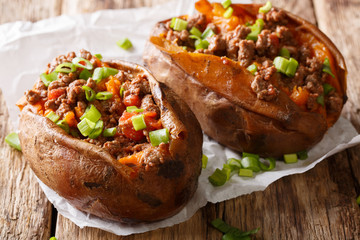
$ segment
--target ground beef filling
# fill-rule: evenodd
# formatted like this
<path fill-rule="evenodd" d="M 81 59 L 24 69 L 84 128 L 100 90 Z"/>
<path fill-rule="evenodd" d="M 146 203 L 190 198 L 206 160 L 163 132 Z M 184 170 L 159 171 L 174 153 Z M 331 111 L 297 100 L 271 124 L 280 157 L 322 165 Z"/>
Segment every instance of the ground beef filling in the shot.
<path fill-rule="evenodd" d="M 261 13 L 257 17 L 263 19 L 264 23 L 264 27 L 258 36 L 256 41 L 246 39 L 251 30 L 250 26 L 242 25 L 237 26 L 233 31 L 227 31 L 212 23 L 207 20 L 205 15 L 199 13 L 193 16 L 187 18 L 187 29 L 180 32 L 174 30 L 170 28 L 170 22 L 165 24 L 160 23 L 160 28 L 163 36 L 174 44 L 181 46 L 186 46 L 187 51 L 192 52 L 196 52 L 221 56 L 225 56 L 240 63 L 240 65 L 246 68 L 252 64 L 256 63 L 258 70 L 251 85 L 252 91 L 256 94 L 258 98 L 267 101 L 272 101 L 276 99 L 280 90 L 284 90 L 290 96 L 294 88 L 300 87 L 310 93 L 304 108 L 310 111 L 315 111 L 318 107 L 317 98 L 322 95 L 324 91 L 323 86 L 328 75 L 322 71 L 323 63 L 317 58 L 312 56 L 310 47 L 305 44 L 300 44 L 296 38 L 296 34 L 294 28 L 288 27 L 289 21 L 286 14 L 283 10 L 278 10 L 274 8 L 265 14 Z M 299 64 L 294 77 L 290 78 L 283 74 L 279 73 L 273 65 L 274 58 L 279 55 L 279 51 L 283 48 L 287 49 L 291 57 L 297 60 Z M 195 49 L 194 45 L 195 39 L 191 38 L 189 32 L 192 27 L 196 27 L 202 32 L 209 27 L 216 33 L 212 37 L 205 39 L 210 43 L 207 49 Z M 336 91 L 332 90 L 324 99 L 327 110 L 331 112 L 335 112 L 342 108 L 343 100 Z"/>
<path fill-rule="evenodd" d="M 160 117 L 160 109 L 154 102 L 146 75 L 134 75 L 129 72 L 120 70 L 117 74 L 104 79 L 97 83 L 91 77 L 86 80 L 78 78 L 82 69 L 78 69 L 74 72 L 70 73 L 58 73 L 57 79 L 46 86 L 42 80 L 38 79 L 32 90 L 27 91 L 25 94 L 27 102 L 33 105 L 39 104 L 43 106 L 43 114 L 52 111 L 58 115 L 61 119 L 65 119 L 70 112 L 74 114 L 75 124 L 70 127 L 70 132 L 73 136 L 106 149 L 114 158 L 119 159 L 144 150 L 151 147 L 148 132 L 162 128 Z M 111 137 L 105 137 L 101 135 L 93 139 L 82 136 L 76 125 L 86 110 L 91 105 L 95 106 L 97 110 L 101 113 L 101 119 L 104 124 L 104 129 L 109 128 L 117 128 L 115 136 Z M 48 64 L 48 73 L 52 72 L 60 63 L 70 62 L 77 56 L 81 57 L 88 60 L 96 67 L 103 67 L 101 61 L 87 51 L 81 49 L 78 55 L 73 52 L 66 55 L 61 55 Z M 121 97 L 119 89 L 115 90 L 120 94 L 114 94 L 110 99 L 104 100 L 94 100 L 90 102 L 86 99 L 85 91 L 82 86 L 88 86 L 96 92 L 107 91 L 108 85 L 110 81 L 117 83 L 117 87 L 121 86 L 123 90 Z M 140 113 L 129 113 L 125 110 L 127 106 L 135 106 L 142 109 L 145 117 L 147 128 L 140 131 L 135 131 L 131 122 L 131 117 Z M 167 155 L 166 144 L 161 143 L 159 147 L 155 149 L 158 154 L 144 154 L 143 161 L 145 166 L 152 166 L 159 163 Z M 162 155 L 160 161 L 157 155 Z"/>

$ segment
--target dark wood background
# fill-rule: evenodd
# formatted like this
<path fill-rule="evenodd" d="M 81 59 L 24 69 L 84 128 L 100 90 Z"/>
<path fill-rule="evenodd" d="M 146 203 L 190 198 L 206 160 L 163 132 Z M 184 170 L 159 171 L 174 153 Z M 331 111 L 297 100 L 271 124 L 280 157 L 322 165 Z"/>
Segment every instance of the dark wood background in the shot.
<path fill-rule="evenodd" d="M 283 178 L 272 184 L 263 192 L 257 192 L 217 204 L 208 204 L 200 210 L 188 221 L 175 226 L 145 233 L 122 237 L 94 228 L 81 229 L 55 211 L 42 192 L 22 154 L 4 144 L 4 138 L 11 130 L 6 106 L 0 90 L 0 239 L 47 239 L 51 236 L 56 236 L 59 240 L 68 239 L 205 239 L 221 239 L 221 234 L 209 225 L 210 220 L 220 217 L 230 224 L 246 231 L 258 227 L 262 228 L 256 235 L 255 239 L 360 239 L 360 209 L 356 202 L 356 198 L 360 193 L 360 146 L 343 151 L 323 161 L 314 168 L 306 173 Z M 360 0 L 272 0 L 273 5 L 287 9 L 317 25 L 333 40 L 345 57 L 348 68 L 348 93 L 349 99 L 345 107 L 343 116 L 351 120 L 359 133 L 360 130 L 360 73 Z M 130 8 L 164 3 L 166 0 L 38 0 L 16 1 L 0 0 L 0 23 L 22 20 L 35 21 L 64 14 L 88 13 L 101 9 Z"/>

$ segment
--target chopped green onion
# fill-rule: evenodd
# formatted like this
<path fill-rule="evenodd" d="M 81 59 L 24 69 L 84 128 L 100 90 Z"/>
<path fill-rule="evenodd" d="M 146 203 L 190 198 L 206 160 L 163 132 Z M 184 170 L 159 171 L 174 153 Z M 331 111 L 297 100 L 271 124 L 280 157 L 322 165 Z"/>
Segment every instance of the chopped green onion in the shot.
<path fill-rule="evenodd" d="M 211 223 L 214 227 L 223 233 L 226 233 L 228 232 L 233 228 L 227 224 L 222 220 L 218 218 L 214 220 Z"/>
<path fill-rule="evenodd" d="M 257 154 L 250 153 L 246 152 L 243 152 L 242 155 L 243 158 L 248 157 L 254 158 L 258 160 L 259 160 L 260 156 Z"/>
<path fill-rule="evenodd" d="M 187 46 L 180 46 L 185 50 L 187 50 Z"/>
<path fill-rule="evenodd" d="M 224 8 L 225 9 L 226 9 L 232 4 L 231 0 L 223 0 L 222 3 L 221 3 Z"/>
<path fill-rule="evenodd" d="M 43 73 L 40 75 L 40 79 L 41 79 L 45 86 L 47 86 L 52 82 L 56 80 L 57 80 L 57 75 L 58 73 L 54 71 L 49 74 Z"/>
<path fill-rule="evenodd" d="M 184 20 L 179 18 L 175 18 L 175 20 L 174 20 L 172 28 L 176 31 L 181 31 L 186 29 L 187 27 L 188 22 Z"/>
<path fill-rule="evenodd" d="M 95 106 L 91 104 L 89 109 L 86 111 L 85 112 L 80 118 L 80 120 L 87 119 L 92 122 L 96 123 L 101 117 L 101 113 L 97 110 Z"/>
<path fill-rule="evenodd" d="M 57 125 L 68 133 L 69 133 L 69 129 L 70 130 L 69 126 L 65 120 L 63 119 L 64 120 L 57 121 L 56 124 Z"/>
<path fill-rule="evenodd" d="M 297 154 L 286 154 L 285 153 L 284 158 L 285 163 L 296 163 L 298 160 Z"/>
<path fill-rule="evenodd" d="M 335 78 L 335 76 L 332 72 L 329 60 L 328 58 L 325 58 L 323 65 L 322 71 L 329 74 L 330 75 L 334 78 Z"/>
<path fill-rule="evenodd" d="M 48 118 L 51 120 L 51 121 L 55 123 L 59 120 L 60 116 L 58 116 L 55 112 L 51 111 L 44 116 Z"/>
<path fill-rule="evenodd" d="M 110 128 L 104 129 L 103 134 L 104 137 L 112 137 L 116 134 L 117 130 L 116 127 L 112 127 L 114 128 Z"/>
<path fill-rule="evenodd" d="M 66 73 L 74 72 L 76 70 L 76 66 L 72 63 L 68 62 L 63 62 L 65 63 L 60 64 L 55 68 L 55 72 L 59 72 Z"/>
<path fill-rule="evenodd" d="M 20 151 L 22 150 L 21 147 L 19 138 L 17 133 L 16 132 L 12 132 L 5 137 L 5 142 L 12 147 Z"/>
<path fill-rule="evenodd" d="M 85 85 L 81 87 L 84 89 L 85 93 L 86 99 L 90 102 L 94 100 L 95 100 L 96 94 L 94 90 L 89 87 Z"/>
<path fill-rule="evenodd" d="M 241 168 L 242 167 L 241 165 L 241 161 L 237 159 L 233 158 L 229 158 L 227 161 L 227 163 L 231 168 L 232 170 L 236 170 Z"/>
<path fill-rule="evenodd" d="M 207 166 L 208 161 L 208 157 L 204 154 L 202 156 L 202 167 L 204 170 Z"/>
<path fill-rule="evenodd" d="M 208 28 L 201 34 L 201 38 L 204 39 L 209 38 L 215 35 L 214 31 L 210 28 Z"/>
<path fill-rule="evenodd" d="M 264 26 L 264 24 L 265 24 L 263 19 L 257 19 L 255 23 L 249 28 L 251 28 L 251 32 L 247 35 L 246 39 L 249 40 L 257 41 L 258 36 L 261 32 Z"/>
<path fill-rule="evenodd" d="M 144 109 L 140 109 L 135 106 L 128 106 L 126 109 L 126 111 L 130 113 L 133 112 L 139 112 L 137 113 L 142 112 L 144 111 Z"/>
<path fill-rule="evenodd" d="M 290 53 L 288 49 L 283 47 L 283 48 L 280 49 L 279 55 L 288 59 L 289 57 L 290 59 Z"/>
<path fill-rule="evenodd" d="M 81 79 L 88 80 L 88 78 L 92 77 L 92 75 L 89 70 L 85 69 L 83 69 L 80 74 L 79 77 Z"/>
<path fill-rule="evenodd" d="M 128 38 L 125 38 L 118 40 L 116 43 L 119 47 L 125 50 L 127 50 L 131 48 L 133 46 L 131 42 Z"/>
<path fill-rule="evenodd" d="M 102 132 L 103 128 L 104 124 L 103 126 L 103 122 L 104 121 L 100 120 L 98 121 L 97 121 L 95 126 L 93 130 L 89 135 L 88 137 L 92 139 L 94 139 L 98 137 Z"/>
<path fill-rule="evenodd" d="M 223 167 L 222 171 L 226 174 L 226 181 L 228 181 L 230 179 L 231 175 L 232 169 L 228 164 L 224 164 Z"/>
<path fill-rule="evenodd" d="M 250 169 L 246 169 L 242 168 L 240 169 L 239 170 L 238 176 L 239 174 L 239 176 L 248 177 L 253 177 L 253 173 L 254 171 Z"/>
<path fill-rule="evenodd" d="M 270 1 L 267 1 L 266 4 L 259 8 L 259 13 L 266 13 L 270 11 L 272 7 L 272 5 Z"/>
<path fill-rule="evenodd" d="M 227 174 L 223 171 L 218 168 L 217 168 L 214 173 L 210 176 L 209 175 L 208 179 L 213 186 L 221 186 L 225 184 L 227 180 Z"/>
<path fill-rule="evenodd" d="M 241 163 L 242 167 L 246 169 L 250 169 L 255 172 L 259 172 L 261 170 L 260 168 L 259 159 L 252 157 L 248 156 L 250 157 L 246 157 L 242 158 Z"/>
<path fill-rule="evenodd" d="M 175 22 L 177 18 L 175 17 L 174 16 L 171 20 L 170 24 L 170 28 L 174 28 Z"/>
<path fill-rule="evenodd" d="M 103 78 L 106 78 L 110 76 L 116 75 L 119 71 L 118 69 L 107 67 L 103 67 L 104 72 L 103 73 Z"/>
<path fill-rule="evenodd" d="M 161 143 L 165 143 L 165 144 L 169 143 L 170 139 L 170 135 L 168 129 L 166 128 L 162 128 L 164 129 L 161 129 L 149 132 L 149 136 L 152 146 L 157 146 L 161 144 Z"/>
<path fill-rule="evenodd" d="M 72 62 L 75 66 L 89 70 L 92 70 L 93 68 L 93 64 L 88 60 L 81 57 L 77 57 L 73 58 Z M 85 64 L 85 65 L 81 63 L 79 62 L 84 62 Z"/>
<path fill-rule="evenodd" d="M 324 99 L 324 95 L 322 94 L 320 95 L 316 98 L 317 103 L 324 107 L 325 105 Z"/>
<path fill-rule="evenodd" d="M 54 237 L 52 237 L 48 240 L 57 240 L 57 238 L 53 236 Z"/>
<path fill-rule="evenodd" d="M 300 160 L 304 160 L 308 158 L 308 154 L 306 150 L 302 151 L 301 151 L 297 153 L 297 155 Z"/>
<path fill-rule="evenodd" d="M 195 35 L 190 35 L 189 38 L 197 40 L 201 40 L 201 35 L 200 37 Z"/>
<path fill-rule="evenodd" d="M 233 227 L 227 224 L 222 220 L 218 218 L 218 219 L 213 220 L 211 223 L 213 227 L 214 227 L 221 232 L 225 234 L 222 238 L 224 240 L 246 240 L 251 239 L 250 236 L 257 233 L 258 232 L 260 228 L 258 228 L 248 231 L 245 232 L 235 227 Z"/>
<path fill-rule="evenodd" d="M 201 49 L 207 49 L 209 45 L 209 42 L 207 40 L 203 40 L 199 39 L 195 41 L 195 46 L 196 50 Z"/>
<path fill-rule="evenodd" d="M 107 100 L 112 98 L 113 94 L 113 93 L 106 91 L 102 92 L 99 92 L 97 93 L 95 98 L 98 100 Z"/>
<path fill-rule="evenodd" d="M 260 161 L 259 162 L 259 163 L 261 170 L 265 171 L 269 171 L 275 168 L 276 164 L 276 159 L 274 158 L 266 158 L 265 160 L 269 161 L 269 165 L 266 165 Z"/>
<path fill-rule="evenodd" d="M 286 70 L 289 64 L 289 60 L 283 57 L 278 56 L 274 58 L 273 63 L 273 64 L 277 70 L 277 71 L 285 74 L 286 72 Z"/>
<path fill-rule="evenodd" d="M 334 87 L 331 85 L 327 83 L 325 83 L 324 85 L 323 83 L 324 95 L 328 95 L 333 89 L 334 91 Z"/>
<path fill-rule="evenodd" d="M 190 33 L 191 34 L 198 37 L 201 37 L 202 33 L 201 32 L 198 28 L 194 27 L 191 27 L 193 28 L 189 31 Z"/>
<path fill-rule="evenodd" d="M 294 77 L 298 66 L 298 62 L 293 58 L 290 58 L 289 61 L 289 63 L 285 73 L 288 77 Z"/>
<path fill-rule="evenodd" d="M 139 114 L 141 115 L 136 115 L 131 118 L 133 126 L 136 132 L 137 131 L 138 131 L 146 128 L 146 124 L 144 118 L 144 114 Z"/>
<path fill-rule="evenodd" d="M 98 83 L 103 79 L 104 79 L 112 75 L 114 75 L 118 73 L 118 70 L 114 68 L 104 67 L 97 67 L 99 68 L 95 68 L 92 79 L 94 80 Z"/>
<path fill-rule="evenodd" d="M 102 58 L 103 58 L 101 54 L 95 54 L 92 56 L 94 56 L 100 60 L 102 60 Z"/>
<path fill-rule="evenodd" d="M 248 65 L 247 70 L 250 71 L 254 76 L 255 74 L 256 73 L 258 69 L 256 64 L 253 64 L 249 66 Z"/>
<path fill-rule="evenodd" d="M 233 12 L 234 11 L 232 7 L 228 7 L 226 11 L 224 12 L 223 17 L 228 18 L 230 18 L 232 16 Z"/>
<path fill-rule="evenodd" d="M 86 137 L 93 131 L 96 125 L 96 123 L 86 118 L 82 119 L 77 125 L 77 127 L 82 135 Z"/>
<path fill-rule="evenodd" d="M 359 195 L 356 200 L 356 202 L 359 206 L 360 204 L 360 195 Z"/>
<path fill-rule="evenodd" d="M 120 95 L 122 98 L 125 90 L 123 86 L 121 86 L 120 91 Z"/>

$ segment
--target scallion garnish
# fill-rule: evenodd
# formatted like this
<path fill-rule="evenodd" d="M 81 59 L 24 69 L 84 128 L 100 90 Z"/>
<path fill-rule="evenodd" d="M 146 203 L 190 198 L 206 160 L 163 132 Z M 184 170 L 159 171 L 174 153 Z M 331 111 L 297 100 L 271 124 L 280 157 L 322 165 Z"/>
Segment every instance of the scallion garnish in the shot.
<path fill-rule="evenodd" d="M 272 7 L 272 5 L 270 1 L 267 1 L 266 4 L 259 8 L 259 13 L 266 13 L 270 11 Z"/>
<path fill-rule="evenodd" d="M 287 163 L 296 163 L 298 160 L 297 154 L 286 154 L 282 157 L 284 157 L 284 162 Z"/>
<path fill-rule="evenodd" d="M 211 222 L 212 226 L 224 234 L 222 238 L 224 240 L 249 240 L 251 239 L 250 236 L 256 234 L 259 230 L 261 228 L 258 228 L 248 231 L 245 232 L 240 230 L 240 229 L 233 227 L 227 224 L 222 220 L 218 218 L 219 219 L 216 219 Z"/>
<path fill-rule="evenodd" d="M 196 50 L 201 49 L 207 49 L 209 45 L 209 42 L 208 41 L 204 39 L 204 40 L 199 39 L 195 41 L 195 46 Z"/>
<path fill-rule="evenodd" d="M 91 104 L 89 109 L 86 111 L 85 112 L 80 118 L 80 120 L 82 120 L 86 118 L 87 119 L 92 122 L 96 123 L 101 117 L 101 113 L 97 110 L 95 106 Z"/>
<path fill-rule="evenodd" d="M 55 112 L 51 111 L 49 112 L 44 116 L 48 118 L 53 122 L 56 123 L 59 119 L 60 118 Z"/>
<path fill-rule="evenodd" d="M 110 128 L 104 129 L 103 134 L 104 137 L 112 137 L 116 134 L 117 130 L 116 127 L 112 127 L 114 128 Z"/>
<path fill-rule="evenodd" d="M 223 17 L 228 18 L 230 18 L 232 16 L 233 12 L 234 11 L 232 7 L 228 7 L 225 12 L 224 11 Z"/>
<path fill-rule="evenodd" d="M 104 67 L 97 67 L 99 68 L 95 68 L 92 78 L 98 83 L 103 79 L 104 79 L 112 75 L 114 75 L 118 73 L 118 70 L 114 68 Z"/>
<path fill-rule="evenodd" d="M 149 134 L 150 141 L 152 145 L 153 146 L 157 146 L 161 144 L 159 143 L 165 143 L 165 144 L 169 143 L 170 139 L 170 135 L 168 129 L 166 128 L 165 128 L 157 130 L 153 131 L 152 130 Z"/>
<path fill-rule="evenodd" d="M 250 169 L 254 172 L 258 172 L 262 169 L 260 169 L 259 159 L 252 157 L 248 156 L 250 157 L 243 157 L 241 160 L 241 162 L 242 168 L 249 169 Z"/>
<path fill-rule="evenodd" d="M 207 166 L 208 161 L 208 157 L 204 154 L 202 156 L 202 167 L 204 170 Z"/>
<path fill-rule="evenodd" d="M 107 100 L 112 98 L 113 94 L 113 93 L 105 91 L 103 92 L 99 92 L 97 93 L 95 98 L 98 100 Z"/>
<path fill-rule="evenodd" d="M 193 28 L 189 31 L 190 33 L 191 34 L 200 38 L 202 34 L 200 30 L 198 28 L 194 27 L 191 27 Z"/>
<path fill-rule="evenodd" d="M 302 151 L 301 151 L 297 153 L 297 155 L 300 160 L 304 160 L 308 158 L 308 154 L 306 150 Z"/>
<path fill-rule="evenodd" d="M 145 114 L 139 114 L 141 115 L 136 115 L 131 118 L 132 123 L 135 130 L 136 131 L 138 131 L 146 128 L 147 127 L 145 122 L 144 115 Z"/>
<path fill-rule="evenodd" d="M 68 133 L 69 133 L 69 129 L 70 130 L 69 126 L 65 120 L 63 119 L 64 120 L 57 121 L 56 124 L 57 125 Z"/>
<path fill-rule="evenodd" d="M 227 175 L 225 171 L 221 170 L 218 168 L 217 167 L 215 171 L 210 177 L 209 175 L 208 179 L 213 186 L 221 186 L 225 184 L 227 180 Z"/>
<path fill-rule="evenodd" d="M 254 177 L 253 172 L 253 170 L 249 169 L 248 169 L 243 168 L 239 169 L 238 175 L 244 177 Z"/>
<path fill-rule="evenodd" d="M 119 47 L 125 50 L 127 50 L 131 48 L 132 46 L 132 45 L 131 41 L 127 38 L 124 38 L 119 40 L 116 43 Z"/>
<path fill-rule="evenodd" d="M 259 161 L 259 165 L 262 171 L 269 171 L 275 168 L 276 164 L 276 159 L 274 158 L 265 158 L 265 161 L 266 159 L 269 163 L 269 165 L 265 165 L 263 162 Z"/>
<path fill-rule="evenodd" d="M 253 64 L 249 66 L 248 65 L 247 70 L 253 74 L 254 76 L 255 74 L 256 73 L 258 69 L 256 64 Z"/>
<path fill-rule="evenodd" d="M 55 72 L 59 72 L 66 73 L 74 72 L 76 70 L 76 66 L 72 63 L 68 62 L 63 62 L 65 63 L 60 64 L 55 68 Z"/>
<path fill-rule="evenodd" d="M 246 39 L 249 40 L 257 41 L 258 36 L 261 32 L 264 26 L 264 24 L 265 24 L 263 19 L 257 19 L 255 23 L 251 26 L 250 25 L 251 31 L 247 36 Z"/>
<path fill-rule="evenodd" d="M 77 125 L 77 127 L 82 135 L 86 137 L 93 131 L 96 125 L 96 123 L 86 118 L 82 119 Z"/>
<path fill-rule="evenodd" d="M 334 78 L 335 78 L 335 75 L 332 73 L 330 63 L 328 58 L 325 58 L 323 65 L 322 71 L 329 74 L 330 75 Z"/>
<path fill-rule="evenodd" d="M 86 99 L 90 102 L 94 100 L 95 100 L 96 94 L 94 90 L 89 87 L 85 85 L 81 87 L 84 89 L 85 93 Z"/>
<path fill-rule="evenodd" d="M 94 56 L 100 60 L 102 60 L 102 58 L 103 58 L 101 54 L 95 54 L 92 56 Z"/>
<path fill-rule="evenodd" d="M 290 58 L 289 60 L 283 57 L 279 56 L 278 56 L 274 59 L 273 63 L 278 72 L 280 72 L 288 76 L 289 77 L 293 77 L 295 74 L 298 66 L 298 62 L 293 58 Z"/>
<path fill-rule="evenodd" d="M 102 120 L 98 120 L 95 125 L 95 126 L 93 130 L 88 136 L 89 138 L 94 139 L 98 137 L 102 132 L 103 128 L 103 122 Z"/>
<path fill-rule="evenodd" d="M 231 0 L 223 0 L 222 3 L 221 3 L 224 8 L 225 9 L 226 9 L 232 4 Z"/>
<path fill-rule="evenodd" d="M 72 62 L 75 66 L 89 70 L 92 70 L 93 68 L 93 64 L 88 60 L 81 57 L 77 57 L 73 58 Z M 80 62 L 84 62 L 84 64 L 82 63 Z"/>
<path fill-rule="evenodd" d="M 125 89 L 122 85 L 119 91 L 120 97 L 124 97 L 123 96 Z"/>
<path fill-rule="evenodd" d="M 334 91 L 334 87 L 331 85 L 327 83 L 326 83 L 324 84 L 323 85 L 324 95 L 328 95 L 333 89 Z"/>
<path fill-rule="evenodd" d="M 181 31 L 186 29 L 187 27 L 188 22 L 182 19 L 178 18 L 173 18 L 170 26 L 171 27 L 176 31 Z"/>
<path fill-rule="evenodd" d="M 79 77 L 81 79 L 88 80 L 88 78 L 92 77 L 92 75 L 89 70 L 85 69 L 83 69 L 80 74 Z"/>
<path fill-rule="evenodd" d="M 204 39 L 209 38 L 215 35 L 214 31 L 210 28 L 208 28 L 201 34 L 201 38 Z"/>
<path fill-rule="evenodd" d="M 40 75 L 40 79 L 41 79 L 45 86 L 47 86 L 52 82 L 58 79 L 57 78 L 58 73 L 54 71 L 49 74 L 43 73 Z"/>
<path fill-rule="evenodd" d="M 126 111 L 130 113 L 133 112 L 139 112 L 137 113 L 142 112 L 144 111 L 144 109 L 140 109 L 135 106 L 128 106 L 127 108 L 126 106 Z"/>
<path fill-rule="evenodd" d="M 19 138 L 17 133 L 16 132 L 12 132 L 5 137 L 5 142 L 12 147 L 20 151 L 22 150 L 21 147 Z"/>
<path fill-rule="evenodd" d="M 285 73 L 288 77 L 294 77 L 298 66 L 298 62 L 294 58 L 290 58 L 289 61 L 289 63 Z"/>
<path fill-rule="evenodd" d="M 227 161 L 227 165 L 229 165 L 232 170 L 232 171 L 240 169 L 242 167 L 241 165 L 241 161 L 237 159 L 233 158 L 229 158 Z"/>
<path fill-rule="evenodd" d="M 260 156 L 257 154 L 245 152 L 243 152 L 242 155 L 243 158 L 248 157 L 254 158 L 258 160 L 259 160 Z"/>
<path fill-rule="evenodd" d="M 316 102 L 322 106 L 324 107 L 325 105 L 324 95 L 322 94 L 320 95 L 316 98 Z"/>
<path fill-rule="evenodd" d="M 288 49 L 283 47 L 283 48 L 280 49 L 279 54 L 279 55 L 288 59 L 290 58 L 290 53 Z"/>

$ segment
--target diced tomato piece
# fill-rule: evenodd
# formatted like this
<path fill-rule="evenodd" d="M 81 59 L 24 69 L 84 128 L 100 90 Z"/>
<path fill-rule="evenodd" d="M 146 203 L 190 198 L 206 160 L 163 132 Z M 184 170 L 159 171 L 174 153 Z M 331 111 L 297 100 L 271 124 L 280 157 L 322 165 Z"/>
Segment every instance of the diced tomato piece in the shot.
<path fill-rule="evenodd" d="M 153 119 L 157 116 L 156 112 L 146 112 L 145 115 L 145 122 L 147 126 L 147 130 L 150 131 L 151 131 L 163 128 L 162 127 L 161 120 L 159 120 Z"/>
<path fill-rule="evenodd" d="M 65 93 L 65 89 L 61 88 L 57 89 L 54 89 L 48 92 L 48 100 L 50 100 L 55 99 L 59 97 L 63 94 Z"/>
<path fill-rule="evenodd" d="M 130 95 L 126 96 L 123 100 L 124 105 L 127 106 L 135 106 L 139 107 L 141 104 L 141 100 L 138 95 Z"/>
<path fill-rule="evenodd" d="M 143 139 L 144 137 L 143 131 L 142 130 L 136 131 L 133 126 L 131 119 L 131 117 L 137 114 L 138 113 L 134 112 L 130 113 L 125 111 L 119 120 L 119 124 L 123 133 L 126 137 L 135 141 L 139 141 Z"/>

